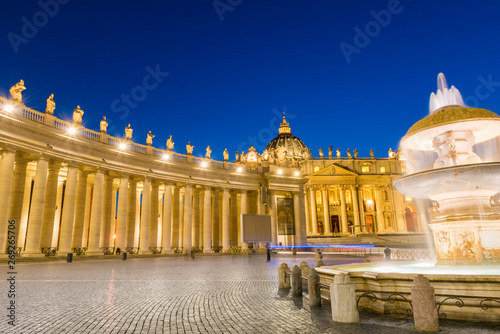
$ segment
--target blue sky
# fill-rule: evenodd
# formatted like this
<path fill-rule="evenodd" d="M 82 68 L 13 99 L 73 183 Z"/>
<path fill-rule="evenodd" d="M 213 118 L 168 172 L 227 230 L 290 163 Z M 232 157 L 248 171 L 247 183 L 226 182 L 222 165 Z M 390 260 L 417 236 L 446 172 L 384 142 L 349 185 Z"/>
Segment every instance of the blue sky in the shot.
<path fill-rule="evenodd" d="M 204 155 L 206 146 L 211 145 L 214 159 L 222 159 L 222 151 L 227 147 L 231 154 L 254 144 L 261 153 L 267 143 L 276 135 L 281 113 L 285 110 L 293 132 L 318 156 L 318 148 L 339 147 L 344 156 L 347 148 L 357 148 L 360 156 L 368 156 L 371 147 L 377 157 L 386 157 L 389 147 L 396 148 L 401 138 L 412 124 L 427 115 L 429 95 L 435 90 L 438 72 L 444 72 L 448 81 L 459 89 L 468 104 L 500 112 L 500 1 L 329 1 L 323 0 L 301 1 L 222 0 L 218 1 L 114 1 L 42 0 L 3 3 L 0 24 L 0 95 L 7 96 L 9 87 L 23 78 L 27 88 L 23 95 L 25 104 L 43 112 L 48 95 L 55 93 L 56 116 L 70 120 L 74 108 L 79 104 L 84 111 L 84 125 L 97 131 L 103 115 L 108 116 L 110 134 L 122 137 L 128 122 L 134 130 L 133 141 L 144 144 L 148 130 L 156 135 L 153 146 L 163 148 L 169 135 L 173 136 L 176 151 L 184 154 L 187 141 L 195 146 L 194 155 Z"/>

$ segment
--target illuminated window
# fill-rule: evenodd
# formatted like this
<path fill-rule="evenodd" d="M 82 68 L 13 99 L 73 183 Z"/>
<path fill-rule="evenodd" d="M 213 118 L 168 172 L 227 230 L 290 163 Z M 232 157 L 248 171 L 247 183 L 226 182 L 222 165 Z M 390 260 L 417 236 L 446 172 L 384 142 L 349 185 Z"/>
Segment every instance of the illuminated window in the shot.
<path fill-rule="evenodd" d="M 380 173 L 385 173 L 386 171 L 386 167 L 385 166 L 381 166 L 380 169 Z"/>
<path fill-rule="evenodd" d="M 407 170 L 406 165 L 401 165 L 401 171 L 403 172 L 407 172 Z"/>
<path fill-rule="evenodd" d="M 334 190 L 330 190 L 332 191 L 329 191 L 329 204 L 332 205 L 339 205 L 338 193 Z"/>
<path fill-rule="evenodd" d="M 314 167 L 314 172 L 315 172 L 319 171 L 320 167 L 316 166 L 318 167 Z"/>
<path fill-rule="evenodd" d="M 322 198 L 321 193 L 320 191 L 316 191 L 316 203 L 319 205 L 323 204 L 322 203 Z"/>
<path fill-rule="evenodd" d="M 351 191 L 350 190 L 346 190 L 345 193 L 346 203 L 350 204 L 351 203 L 352 203 L 351 195 Z"/>
<path fill-rule="evenodd" d="M 362 166 L 362 168 L 361 168 L 363 173 L 369 173 L 370 171 L 370 167 L 368 166 Z"/>
<path fill-rule="evenodd" d="M 413 200 L 413 198 L 409 196 L 405 196 L 405 202 L 412 202 Z"/>

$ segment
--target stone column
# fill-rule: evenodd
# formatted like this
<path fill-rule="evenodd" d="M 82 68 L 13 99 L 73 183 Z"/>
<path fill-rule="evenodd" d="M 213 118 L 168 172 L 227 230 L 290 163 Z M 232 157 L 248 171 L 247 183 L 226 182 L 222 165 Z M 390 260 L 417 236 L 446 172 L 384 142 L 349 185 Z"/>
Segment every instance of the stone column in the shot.
<path fill-rule="evenodd" d="M 298 203 L 298 209 L 296 203 L 295 206 L 296 215 L 295 219 L 296 223 L 296 239 L 298 245 L 307 245 L 307 232 L 306 223 L 305 200 L 305 196 L 303 190 L 299 190 L 298 194 L 294 194 L 294 204 L 297 199 Z"/>
<path fill-rule="evenodd" d="M 230 244 L 230 194 L 228 188 L 223 188 L 222 209 L 222 243 L 223 251 L 226 252 L 229 250 Z"/>
<path fill-rule="evenodd" d="M 110 235 L 111 226 L 112 204 L 113 182 L 113 178 L 109 175 L 105 175 L 104 178 L 103 195 L 102 214 L 103 216 L 101 228 L 101 238 L 99 246 L 102 247 L 113 247 L 113 244 L 110 244 L 110 238 L 112 238 L 112 235 Z"/>
<path fill-rule="evenodd" d="M 183 187 L 179 189 L 179 246 L 184 249 L 184 220 L 185 200 L 185 187 Z"/>
<path fill-rule="evenodd" d="M 305 191 L 302 194 L 302 196 L 304 200 L 305 220 L 306 229 L 306 233 L 305 237 L 307 238 L 308 235 L 312 233 L 312 228 L 309 213 L 309 197 L 305 197 L 308 191 L 308 187 L 305 187 Z"/>
<path fill-rule="evenodd" d="M 12 185 L 10 195 L 10 201 L 7 219 L 10 221 L 15 221 L 15 229 L 13 230 L 18 244 L 19 242 L 20 236 L 21 214 L 22 216 L 24 194 L 25 190 L 27 165 L 28 160 L 20 157 L 15 158 L 15 165 L 13 174 L 12 179 Z"/>
<path fill-rule="evenodd" d="M 232 191 L 234 192 L 230 192 L 230 244 L 231 246 L 235 245 L 238 246 L 242 246 L 239 244 L 238 231 L 237 221 L 238 213 L 237 215 L 238 207 L 238 197 L 236 191 Z"/>
<path fill-rule="evenodd" d="M 98 168 L 96 174 L 95 173 L 94 185 L 91 208 L 90 222 L 88 248 L 87 255 L 103 254 L 100 251 L 101 230 L 103 209 L 102 211 L 103 201 L 104 171 L 102 169 Z"/>
<path fill-rule="evenodd" d="M 240 214 L 246 214 L 248 209 L 247 210 L 248 205 L 247 200 L 248 202 L 248 194 L 247 190 L 242 190 L 241 193 Z M 241 219 L 239 215 L 237 222 L 239 229 L 238 228 L 239 234 L 238 239 L 242 241 Z M 248 243 L 246 242 L 242 242 L 242 249 L 248 249 Z"/>
<path fill-rule="evenodd" d="M 164 201 L 164 207 L 162 225 L 162 241 L 163 253 L 172 253 L 171 247 L 172 245 L 172 196 L 172 183 L 168 182 L 165 184 Z"/>
<path fill-rule="evenodd" d="M 40 255 L 40 247 L 43 216 L 46 189 L 48 174 L 48 160 L 42 157 L 38 160 L 37 164 L 32 196 L 26 241 L 26 247 L 23 255 Z"/>
<path fill-rule="evenodd" d="M 203 243 L 203 253 L 213 253 L 212 246 L 212 211 L 211 209 L 212 205 L 211 194 L 211 190 L 210 186 L 205 186 L 204 194 L 203 211 L 203 234 L 204 238 Z"/>
<path fill-rule="evenodd" d="M 126 222 L 126 241 L 125 248 L 130 247 L 134 247 L 136 218 L 137 194 L 137 181 L 132 176 L 129 181 L 129 187 L 127 195 L 127 211 Z"/>
<path fill-rule="evenodd" d="M 271 225 L 272 245 L 277 245 L 277 221 L 276 223 L 277 216 L 276 199 L 274 190 L 270 190 L 269 193 L 269 204 L 271 219 Z"/>
<path fill-rule="evenodd" d="M 141 214 L 140 226 L 139 239 L 139 254 L 150 254 L 149 247 L 149 240 L 151 208 L 151 178 L 146 177 L 143 183 L 142 205 Z"/>
<path fill-rule="evenodd" d="M 317 235 L 318 233 L 317 215 L 316 196 L 316 191 L 314 187 L 311 187 L 309 193 L 310 191 L 310 200 L 311 206 L 310 204 L 311 214 L 311 222 L 313 235 Z"/>
<path fill-rule="evenodd" d="M 180 198 L 179 187 L 177 186 L 173 186 L 172 203 L 172 247 L 180 247 L 179 236 L 179 212 L 180 204 L 179 200 Z"/>
<path fill-rule="evenodd" d="M 28 217 L 30 205 L 33 176 L 35 176 L 30 174 L 32 173 L 27 173 L 25 184 L 22 207 L 19 232 L 17 240 L 17 247 L 20 247 L 24 249 L 27 230 Z"/>
<path fill-rule="evenodd" d="M 348 227 L 348 220 L 346 204 L 345 191 L 345 186 L 339 186 L 340 199 L 341 203 L 341 219 L 342 233 L 343 235 L 347 235 L 349 234 Z"/>
<path fill-rule="evenodd" d="M 78 165 L 70 163 L 68 166 L 68 170 L 65 189 L 60 230 L 59 245 L 59 252 L 63 254 L 71 252 L 71 245 L 74 227 L 77 186 Z"/>
<path fill-rule="evenodd" d="M 3 152 L 1 161 L 0 166 L 0 254 L 5 254 L 7 248 L 8 226 L 8 212 L 10 203 L 11 193 L 11 189 L 13 181 L 13 173 L 15 161 L 15 151 L 10 149 L 3 148 Z"/>
<path fill-rule="evenodd" d="M 325 235 L 331 234 L 331 220 L 329 212 L 328 190 L 327 186 L 322 186 L 323 207 L 323 215 L 324 223 L 323 221 L 324 231 Z"/>
<path fill-rule="evenodd" d="M 376 186 L 375 189 L 375 204 L 377 221 L 376 223 L 377 229 L 373 232 L 381 233 L 379 232 L 384 232 L 384 226 L 383 207 L 383 203 L 380 186 Z"/>
<path fill-rule="evenodd" d="M 184 240 L 183 244 L 185 250 L 190 250 L 192 247 L 192 212 L 193 208 L 192 207 L 193 202 L 192 185 L 187 183 L 185 190 L 185 196 L 184 219 L 184 236 L 183 240 Z"/>
<path fill-rule="evenodd" d="M 84 222 L 82 240 L 80 241 L 82 245 L 82 247 L 87 247 L 88 249 L 89 241 L 89 230 L 91 214 L 91 210 L 93 191 L 93 184 L 87 184 L 86 195 L 85 211 Z"/>
<path fill-rule="evenodd" d="M 199 194 L 199 188 L 198 190 L 195 186 L 193 189 L 192 218 L 192 243 L 194 247 L 199 247 L 200 245 L 199 235 L 201 234 L 199 233 L 200 227 L 200 215 Z"/>
<path fill-rule="evenodd" d="M 294 218 L 295 236 L 294 245 L 296 246 L 301 245 L 302 239 L 302 233 L 300 225 L 304 223 L 301 219 L 300 206 L 300 201 L 298 192 L 293 192 L 294 214 Z"/>
<path fill-rule="evenodd" d="M 111 212 L 109 230 L 109 246 L 112 247 L 116 247 L 115 244 L 116 225 L 117 215 L 117 204 L 118 194 L 119 184 L 115 184 L 113 180 L 112 185 L 112 191 Z"/>
<path fill-rule="evenodd" d="M 151 191 L 150 218 L 149 241 L 149 247 L 157 247 L 158 237 L 158 212 L 159 190 L 159 185 L 157 180 L 152 180 L 151 185 Z"/>
<path fill-rule="evenodd" d="M 212 247 L 220 247 L 221 245 L 221 235 L 220 230 L 221 232 L 220 212 L 220 208 L 219 203 L 220 205 L 219 196 L 219 189 L 214 187 L 213 191 L 212 214 Z"/>
<path fill-rule="evenodd" d="M 358 192 L 359 207 L 360 215 L 360 224 L 363 225 L 364 225 L 364 229 L 366 230 L 366 223 L 364 207 L 364 200 L 363 191 L 362 187 L 356 187 Z M 363 231 L 363 228 L 360 228 L 359 232 L 366 232 L 368 231 Z"/>
<path fill-rule="evenodd" d="M 351 187 L 352 189 L 352 195 L 353 209 L 354 225 L 358 225 L 360 224 L 359 213 L 359 203 L 358 199 L 357 186 L 355 185 Z M 353 227 L 353 234 L 356 234 L 357 230 L 355 230 L 360 228 L 358 227 Z"/>
<path fill-rule="evenodd" d="M 129 176 L 126 174 L 122 174 L 120 180 L 118 199 L 117 217 L 115 246 L 125 253 L 125 249 L 127 241 L 126 235 L 127 227 L 128 201 L 128 188 Z"/>
<path fill-rule="evenodd" d="M 88 173 L 82 170 L 78 170 L 77 178 L 75 202 L 75 209 L 74 230 L 72 240 L 72 248 L 78 248 L 82 247 L 82 243 L 84 228 L 86 200 L 87 181 L 87 177 Z"/>
<path fill-rule="evenodd" d="M 46 185 L 45 199 L 44 204 L 41 237 L 40 247 L 52 247 L 52 245 L 54 234 L 54 227 L 57 201 L 58 185 L 58 176 L 61 165 L 60 161 L 53 160 L 51 159 L 48 170 L 48 175 Z M 28 225 L 28 234 L 30 229 L 30 225 Z"/>

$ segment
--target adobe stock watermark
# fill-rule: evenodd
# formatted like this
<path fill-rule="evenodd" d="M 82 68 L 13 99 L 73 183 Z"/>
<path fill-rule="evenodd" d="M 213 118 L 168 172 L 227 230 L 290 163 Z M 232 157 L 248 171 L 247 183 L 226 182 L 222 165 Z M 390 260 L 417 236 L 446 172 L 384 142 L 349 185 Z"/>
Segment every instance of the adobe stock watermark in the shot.
<path fill-rule="evenodd" d="M 33 14 L 31 20 L 24 16 L 21 19 L 22 25 L 20 35 L 13 32 L 8 32 L 7 37 L 13 49 L 16 54 L 20 51 L 19 48 L 22 44 L 27 45 L 29 41 L 37 36 L 39 29 L 45 27 L 48 23 L 50 19 L 55 17 L 59 13 L 60 5 L 67 5 L 71 0 L 39 0 L 37 3 L 41 9 Z"/>
<path fill-rule="evenodd" d="M 470 95 L 464 98 L 464 103 L 469 106 L 474 107 L 479 107 L 480 101 L 484 101 L 491 97 L 492 94 L 496 91 L 496 87 L 500 87 L 500 81 L 497 82 L 493 81 L 492 74 L 488 74 L 487 78 L 481 75 L 480 74 L 477 78 L 479 82 L 474 91 L 474 95 Z"/>
<path fill-rule="evenodd" d="M 238 146 L 237 149 L 239 152 L 246 151 L 250 146 L 254 146 L 258 152 L 262 152 L 270 141 L 275 138 L 277 134 L 283 117 L 284 112 L 287 122 L 296 118 L 297 115 L 286 112 L 288 111 L 285 105 L 282 112 L 275 108 L 272 109 L 273 116 L 270 120 L 267 127 L 261 129 L 256 136 L 252 135 L 248 136 L 246 140 L 242 141 Z"/>
<path fill-rule="evenodd" d="M 236 7 L 240 5 L 243 1 L 244 0 L 214 0 L 212 4 L 221 22 L 225 21 L 224 20 L 224 14 L 227 12 L 233 12 Z"/>
<path fill-rule="evenodd" d="M 387 9 L 383 9 L 378 11 L 371 10 L 370 15 L 374 18 L 365 24 L 363 29 L 357 26 L 353 28 L 355 34 L 353 38 L 353 45 L 343 41 L 339 45 L 340 49 L 348 64 L 352 63 L 352 58 L 353 54 L 358 54 L 370 44 L 373 38 L 377 37 L 381 33 L 382 29 L 387 27 L 391 23 L 393 16 L 401 13 L 404 8 L 400 0 L 389 0 L 387 4 Z M 413 0 L 406 0 L 409 1 Z"/>
<path fill-rule="evenodd" d="M 147 73 L 143 78 L 141 83 L 131 89 L 129 94 L 121 94 L 119 98 L 112 101 L 110 108 L 115 113 L 119 113 L 120 120 L 124 120 L 130 114 L 130 110 L 137 108 L 140 102 L 144 101 L 147 97 L 149 92 L 157 88 L 170 73 L 161 71 L 158 63 L 155 68 L 148 66 L 145 69 Z"/>

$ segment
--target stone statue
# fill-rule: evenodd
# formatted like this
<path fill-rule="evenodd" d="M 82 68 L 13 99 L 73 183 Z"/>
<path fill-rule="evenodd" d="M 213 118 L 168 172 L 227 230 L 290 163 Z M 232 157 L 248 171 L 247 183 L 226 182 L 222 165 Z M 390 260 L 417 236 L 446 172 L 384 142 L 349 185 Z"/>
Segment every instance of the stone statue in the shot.
<path fill-rule="evenodd" d="M 150 130 L 147 135 L 146 144 L 149 146 L 151 146 L 153 142 L 153 137 L 154 139 L 155 135 L 154 136 Z"/>
<path fill-rule="evenodd" d="M 241 154 L 240 158 L 241 162 L 246 162 L 246 154 L 245 156 L 244 151 L 242 151 Z"/>
<path fill-rule="evenodd" d="M 172 135 L 170 135 L 169 139 L 168 139 L 166 144 L 167 146 L 167 150 L 171 150 L 170 151 L 174 149 L 174 143 L 172 139 Z"/>
<path fill-rule="evenodd" d="M 207 146 L 206 151 L 205 159 L 206 157 L 206 159 L 210 159 L 211 157 L 212 150 L 211 150 L 210 146 Z"/>
<path fill-rule="evenodd" d="M 187 155 L 192 155 L 194 146 L 191 145 L 189 141 L 188 142 L 186 146 Z"/>
<path fill-rule="evenodd" d="M 352 156 L 349 147 L 347 150 L 347 154 L 348 158 L 352 158 Z"/>
<path fill-rule="evenodd" d="M 73 122 L 78 125 L 81 124 L 82 120 L 82 115 L 83 117 L 84 111 L 79 107 L 81 106 L 77 106 L 73 113 Z"/>
<path fill-rule="evenodd" d="M 11 87 L 9 91 L 11 95 L 13 100 L 18 102 L 22 102 L 22 94 L 21 92 L 27 88 L 24 86 L 24 82 L 21 78 L 20 82 L 16 83 L 15 85 Z"/>
<path fill-rule="evenodd" d="M 331 145 L 328 149 L 328 154 L 329 158 L 332 158 L 333 150 Z"/>
<path fill-rule="evenodd" d="M 393 148 L 390 148 L 388 153 L 388 157 L 390 158 L 394 158 L 395 155 L 392 149 Z"/>
<path fill-rule="evenodd" d="M 223 157 L 224 161 L 228 161 L 229 160 L 229 156 L 227 148 L 225 148 L 225 150 L 223 152 Z"/>
<path fill-rule="evenodd" d="M 266 148 L 263 153 L 262 158 L 265 162 L 266 161 L 269 159 L 269 154 Z"/>
<path fill-rule="evenodd" d="M 312 151 L 310 148 L 308 151 L 308 157 L 312 157 Z"/>
<path fill-rule="evenodd" d="M 132 129 L 130 124 L 128 124 L 128 125 L 125 129 L 125 139 L 127 140 L 131 140 L 133 132 L 133 129 Z"/>
<path fill-rule="evenodd" d="M 103 118 L 100 123 L 100 132 L 103 133 L 107 133 L 107 129 L 108 123 L 106 120 L 106 116 L 103 116 Z"/>
<path fill-rule="evenodd" d="M 374 158 L 374 152 L 372 148 L 370 150 L 370 156 L 373 160 Z"/>
<path fill-rule="evenodd" d="M 354 159 L 357 159 L 358 155 L 358 152 L 356 148 L 355 148 L 353 152 L 354 154 Z"/>
<path fill-rule="evenodd" d="M 341 158 L 341 153 L 339 148 L 336 149 L 336 154 L 337 158 Z"/>
<path fill-rule="evenodd" d="M 239 161 L 239 156 L 240 158 L 239 152 L 238 150 L 235 154 L 235 161 Z"/>
<path fill-rule="evenodd" d="M 53 113 L 55 109 L 55 103 L 53 99 L 54 98 L 54 94 L 51 94 L 47 100 L 47 104 L 46 106 L 45 113 L 49 115 L 53 115 Z"/>
<path fill-rule="evenodd" d="M 320 148 L 319 151 L 319 156 L 322 158 L 324 154 L 322 148 Z"/>

